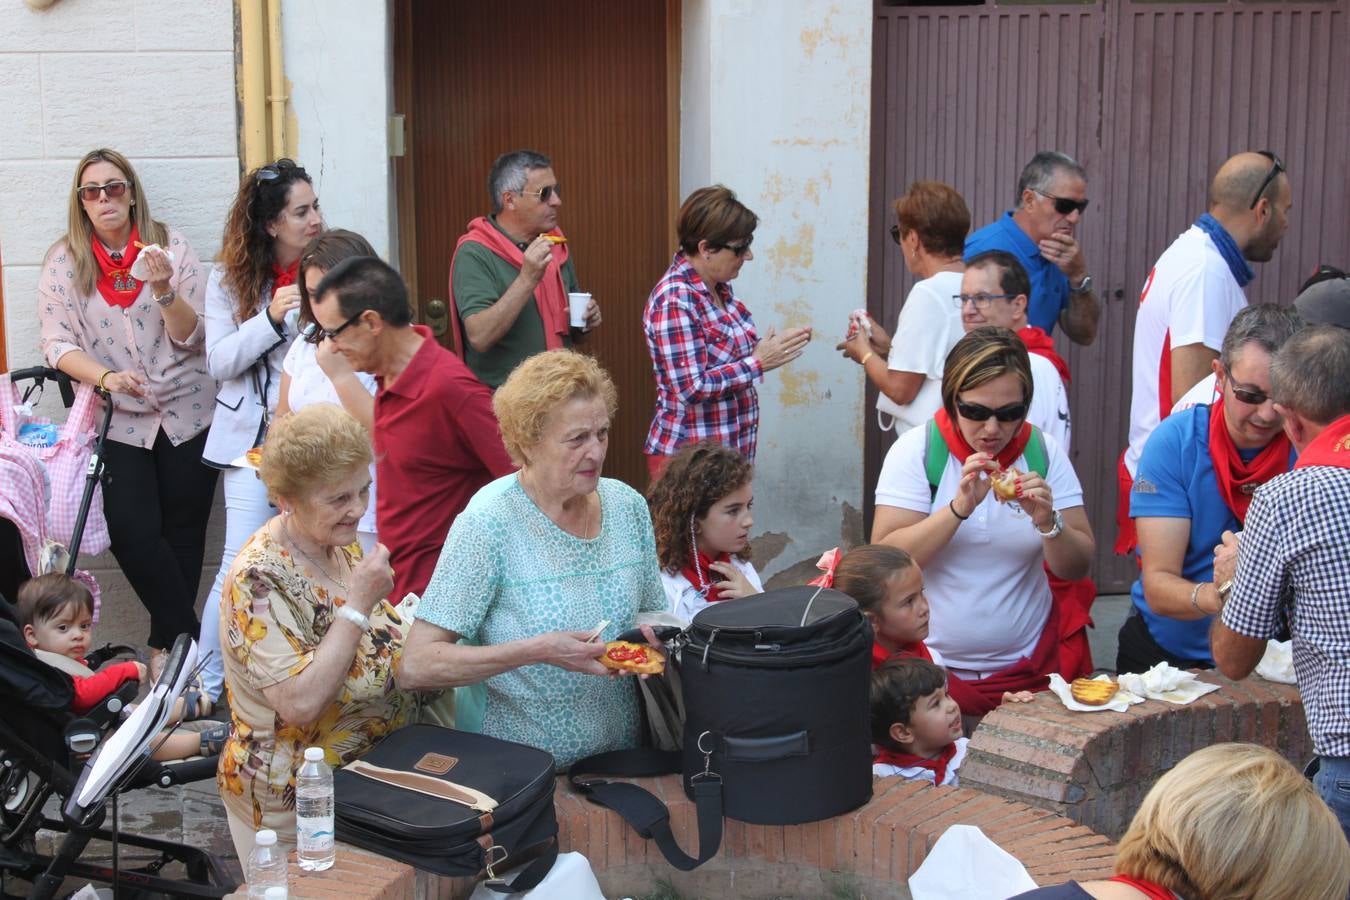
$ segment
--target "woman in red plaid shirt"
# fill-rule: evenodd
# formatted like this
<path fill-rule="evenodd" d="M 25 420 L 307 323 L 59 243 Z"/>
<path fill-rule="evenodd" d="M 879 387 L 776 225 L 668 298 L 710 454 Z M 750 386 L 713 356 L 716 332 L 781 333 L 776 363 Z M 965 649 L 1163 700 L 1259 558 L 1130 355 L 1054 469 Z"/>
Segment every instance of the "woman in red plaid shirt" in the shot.
<path fill-rule="evenodd" d="M 710 438 L 735 449 L 754 462 L 759 418 L 755 380 L 800 356 L 811 337 L 810 327 L 791 328 L 777 334 L 773 328 L 760 340 L 748 309 L 735 297 L 729 282 L 737 277 L 743 264 L 755 257 L 750 248 L 758 218 L 725 186 L 715 185 L 694 191 L 681 207 L 677 222 L 679 245 L 671 266 L 650 294 L 644 313 L 644 329 L 656 379 L 656 409 L 644 448 L 654 480 L 668 458 L 685 445 Z"/>

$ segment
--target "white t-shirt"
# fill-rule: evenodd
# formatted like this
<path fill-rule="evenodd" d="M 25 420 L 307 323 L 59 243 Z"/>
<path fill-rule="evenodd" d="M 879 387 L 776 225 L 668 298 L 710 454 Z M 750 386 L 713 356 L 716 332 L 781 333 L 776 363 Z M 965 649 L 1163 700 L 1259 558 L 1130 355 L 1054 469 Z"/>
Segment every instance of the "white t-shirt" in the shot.
<path fill-rule="evenodd" d="M 681 572 L 671 573 L 661 571 L 661 578 L 667 599 L 669 610 L 685 624 L 689 623 L 695 614 L 711 604 Z M 731 560 L 732 566 L 744 575 L 756 591 L 763 591 L 762 583 L 752 563 L 740 560 L 733 556 Z"/>
<path fill-rule="evenodd" d="M 286 399 L 290 409 L 294 411 L 316 403 L 328 403 L 341 406 L 341 400 L 334 386 L 317 362 L 315 345 L 297 337 L 292 343 L 283 360 L 282 366 L 284 373 L 290 376 L 290 389 Z M 358 532 L 376 535 L 376 501 L 375 466 L 373 462 L 370 467 L 371 485 L 367 510 L 358 524 Z M 373 397 L 376 391 L 376 384 L 372 375 L 357 371 L 357 378 Z"/>
<path fill-rule="evenodd" d="M 1043 542 L 1029 516 L 1013 511 L 1015 506 L 998 502 L 991 491 L 945 546 L 924 566 L 925 590 L 931 607 L 930 631 L 925 643 L 943 654 L 946 667 L 986 674 L 996 672 L 1031 654 L 1044 629 L 1051 607 L 1051 593 L 1044 569 Z M 949 454 L 935 498 L 931 500 L 924 460 L 928 429 L 925 425 L 906 432 L 889 448 L 876 489 L 876 504 L 927 513 L 947 505 L 955 495 L 963 464 Z M 1062 447 L 1052 435 L 1045 435 L 1049 483 L 1057 510 L 1083 506 L 1081 485 Z M 1023 456 L 1013 464 L 1024 471 L 1030 470 Z"/>
<path fill-rule="evenodd" d="M 1170 349 L 1199 343 L 1217 352 L 1234 317 L 1247 305 L 1247 299 L 1209 235 L 1194 225 L 1176 239 L 1158 259 L 1142 291 L 1135 326 L 1133 350 L 1133 385 L 1128 448 L 1125 455 L 1125 464 L 1132 477 L 1147 438 L 1160 421 L 1163 408 L 1171 409 L 1171 396 L 1162 397 L 1163 378 L 1170 378 Z"/>
<path fill-rule="evenodd" d="M 1054 437 L 1067 454 L 1070 448 L 1071 426 L 1067 391 L 1058 370 L 1051 361 L 1035 353 L 1030 353 L 1030 359 L 1033 382 L 1033 398 L 1026 419 L 1045 433 Z"/>
<path fill-rule="evenodd" d="M 1202 405 L 1209 406 L 1218 399 L 1217 376 L 1211 373 L 1186 392 L 1174 405 L 1171 412 L 1176 413 L 1195 406 Z"/>
<path fill-rule="evenodd" d="M 924 374 L 925 381 L 913 400 L 904 406 L 897 405 L 883 393 L 878 392 L 877 413 L 893 415 L 895 429 L 900 433 L 931 418 L 941 406 L 941 381 L 947 355 L 964 333 L 959 308 L 952 298 L 960 292 L 962 273 L 943 271 L 916 283 L 911 290 L 902 309 L 892 337 L 892 345 L 887 361 L 889 370 Z M 886 429 L 885 416 L 878 415 Z"/>
<path fill-rule="evenodd" d="M 925 780 L 935 784 L 936 776 L 934 770 L 922 766 L 904 767 L 882 763 L 873 763 L 873 777 L 884 777 L 899 776 L 914 780 Z M 968 739 L 963 737 L 956 739 L 956 752 L 945 771 L 942 786 L 959 786 L 958 771 L 966 756 Z"/>

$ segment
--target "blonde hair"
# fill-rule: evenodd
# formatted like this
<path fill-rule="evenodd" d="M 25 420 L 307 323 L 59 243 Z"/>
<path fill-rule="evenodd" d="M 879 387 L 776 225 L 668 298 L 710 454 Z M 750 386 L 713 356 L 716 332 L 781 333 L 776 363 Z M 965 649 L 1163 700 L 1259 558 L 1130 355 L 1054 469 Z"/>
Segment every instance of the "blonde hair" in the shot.
<path fill-rule="evenodd" d="M 976 388 L 1010 372 L 1022 383 L 1024 403 L 1030 404 L 1033 394 L 1033 385 L 1028 352 L 1021 338 L 1009 329 L 996 326 L 982 326 L 969 332 L 957 342 L 946 358 L 941 385 L 941 395 L 943 406 L 952 420 L 957 419 L 956 398 L 960 392 Z"/>
<path fill-rule="evenodd" d="M 1337 819 L 1301 773 L 1272 750 L 1252 744 L 1217 744 L 1195 752 L 1164 774 L 1147 794 L 1117 849 L 1115 872 L 1152 881 L 1191 900 L 1340 900 L 1350 892 L 1350 846 Z"/>
<path fill-rule="evenodd" d="M 118 152 L 107 148 L 99 148 L 89 152 L 77 163 L 68 201 L 68 225 L 64 240 L 67 252 L 74 264 L 76 287 L 85 294 L 93 292 L 100 273 L 99 266 L 92 249 L 94 230 L 81 202 L 78 192 L 86 168 L 95 162 L 107 162 L 118 168 L 131 186 L 132 206 L 130 210 L 130 221 L 138 230 L 140 242 L 167 246 L 167 228 L 151 217 L 148 201 L 138 177 L 127 158 Z"/>
<path fill-rule="evenodd" d="M 514 369 L 506 381 L 493 395 L 493 409 L 497 418 L 506 450 L 516 464 L 523 466 L 528 463 L 527 451 L 541 440 L 549 415 L 566 402 L 578 398 L 601 398 L 611 420 L 618 406 L 617 391 L 609 375 L 593 358 L 575 351 L 560 349 L 541 353 L 528 358 Z"/>
<path fill-rule="evenodd" d="M 336 478 L 369 466 L 372 456 L 369 435 L 360 423 L 343 409 L 333 404 L 317 403 L 274 421 L 265 442 L 259 469 L 270 499 L 275 503 L 279 496 L 295 500 L 304 498 Z"/>

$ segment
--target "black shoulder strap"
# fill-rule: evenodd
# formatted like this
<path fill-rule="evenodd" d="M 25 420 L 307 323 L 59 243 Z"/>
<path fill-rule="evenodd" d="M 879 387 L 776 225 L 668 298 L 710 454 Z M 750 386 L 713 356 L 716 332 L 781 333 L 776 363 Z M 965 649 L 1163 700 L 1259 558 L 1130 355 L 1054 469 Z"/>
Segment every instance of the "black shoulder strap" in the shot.
<path fill-rule="evenodd" d="M 697 858 L 689 856 L 679 846 L 671 830 L 668 807 L 647 790 L 628 782 L 612 782 L 602 778 L 588 778 L 584 775 L 610 775 L 630 777 L 648 777 L 681 772 L 682 752 L 639 749 L 601 753 L 579 761 L 569 769 L 568 778 L 573 787 L 590 801 L 615 811 L 645 839 L 653 839 L 668 862 L 677 869 L 689 872 L 711 859 L 719 851 L 723 829 L 721 776 L 711 772 L 698 774 L 692 779 L 696 808 L 699 854 Z"/>

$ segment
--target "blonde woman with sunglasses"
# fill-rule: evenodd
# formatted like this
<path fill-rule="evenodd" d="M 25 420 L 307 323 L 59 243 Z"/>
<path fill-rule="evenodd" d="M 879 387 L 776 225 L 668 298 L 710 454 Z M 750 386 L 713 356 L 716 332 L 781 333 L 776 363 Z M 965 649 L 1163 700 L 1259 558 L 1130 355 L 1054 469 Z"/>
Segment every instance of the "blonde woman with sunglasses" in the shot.
<path fill-rule="evenodd" d="M 204 357 L 204 282 L 200 260 L 183 234 L 154 219 L 139 176 L 124 155 L 104 147 L 87 153 L 77 164 L 69 196 L 67 232 L 49 249 L 39 277 L 38 304 L 42 349 L 46 362 L 79 381 L 106 389 L 114 410 L 104 455 L 110 477 L 104 487 L 104 508 L 115 558 L 150 616 L 149 647 L 154 651 L 167 650 L 179 633 L 197 633 L 194 609 L 217 473 L 200 462 L 218 388 Z M 145 278 L 132 277 L 134 263 L 145 265 Z"/>

